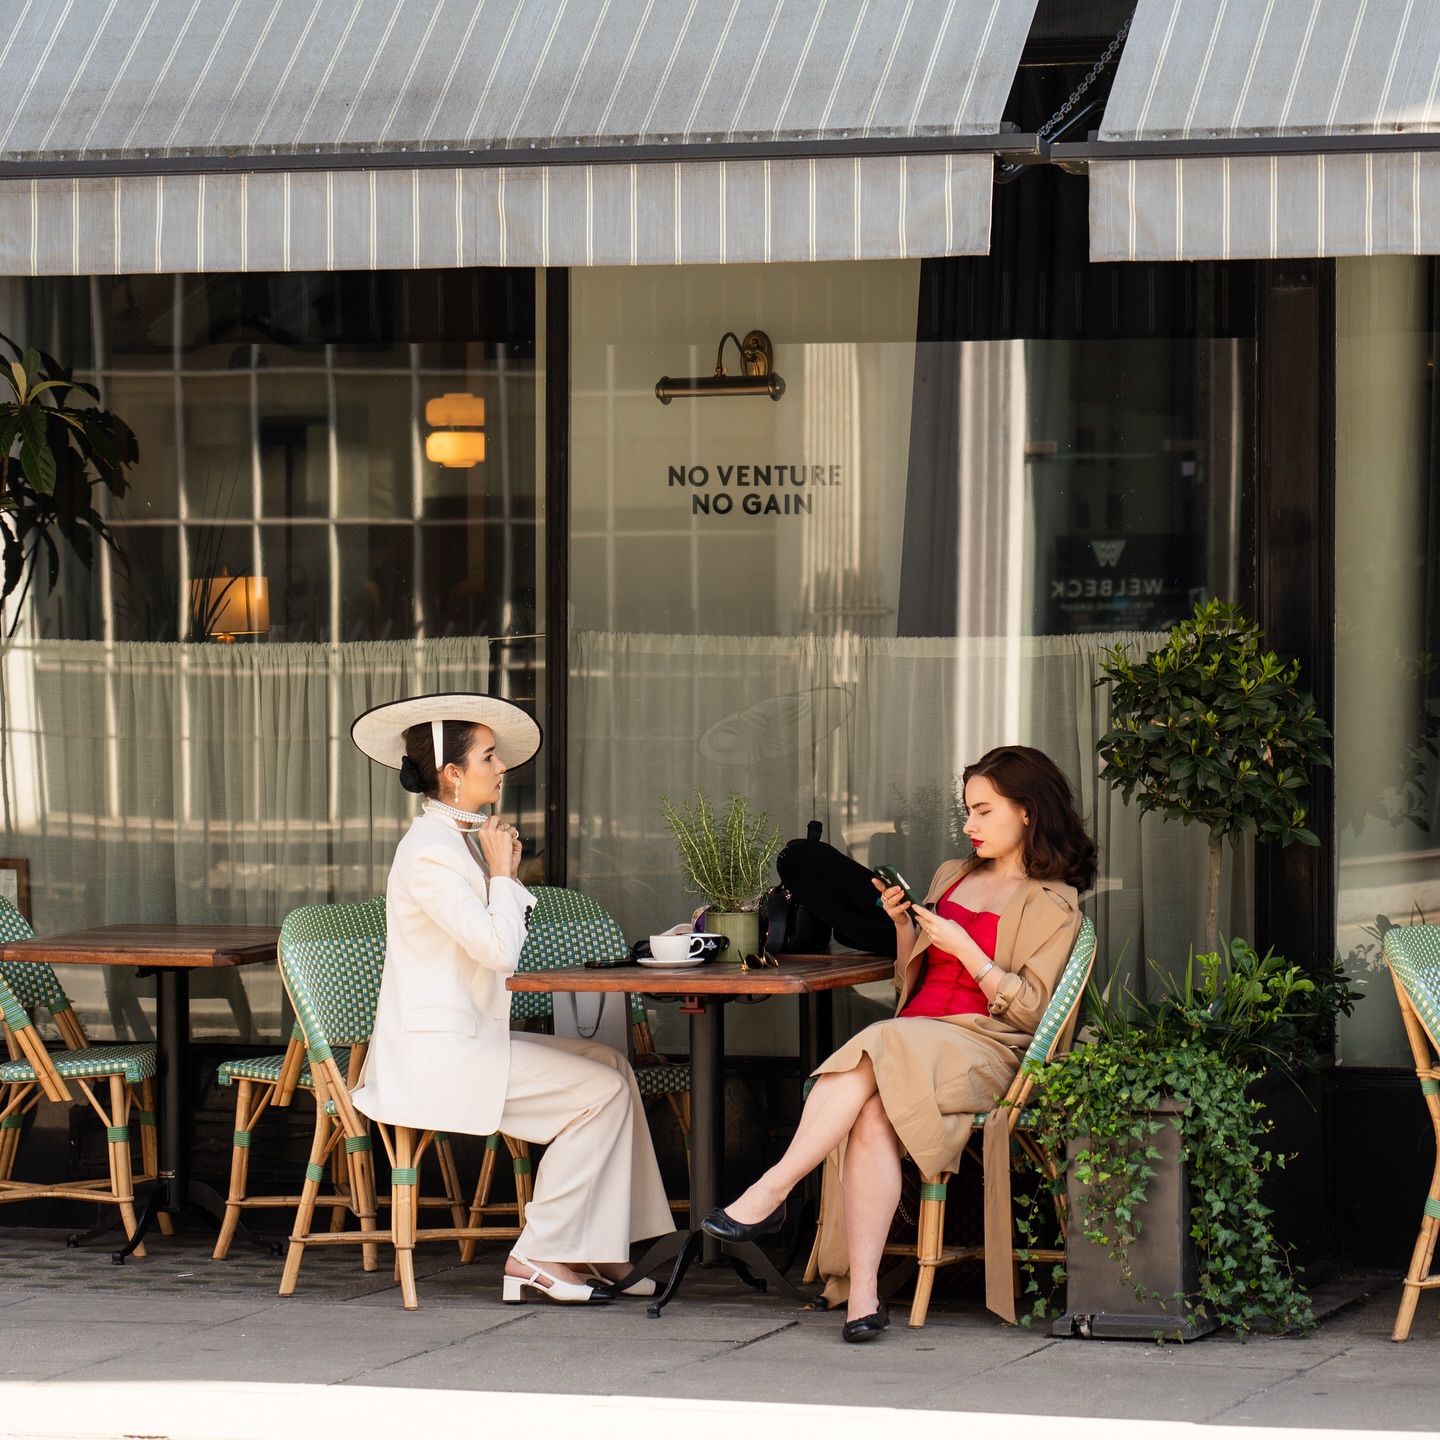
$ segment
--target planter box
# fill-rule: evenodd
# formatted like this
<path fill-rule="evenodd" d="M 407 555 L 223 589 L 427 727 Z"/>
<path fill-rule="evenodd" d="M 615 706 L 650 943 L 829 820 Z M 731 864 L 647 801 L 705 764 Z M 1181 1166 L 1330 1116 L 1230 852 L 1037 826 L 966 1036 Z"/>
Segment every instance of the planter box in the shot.
<path fill-rule="evenodd" d="M 1052 1324 L 1054 1336 L 1101 1339 L 1194 1340 L 1218 1328 L 1216 1320 L 1194 1316 L 1189 1302 L 1176 1301 L 1175 1295 L 1194 1296 L 1198 1264 L 1190 1237 L 1190 1202 L 1188 1178 L 1180 1156 L 1180 1136 L 1173 1123 L 1164 1123 L 1149 1142 L 1159 1153 L 1139 1216 L 1141 1233 L 1129 1249 L 1133 1283 L 1126 1283 L 1111 1250 L 1083 1239 L 1079 1202 L 1085 1187 L 1078 1182 L 1072 1168 L 1068 1173 L 1067 1204 L 1071 1219 L 1067 1261 L 1067 1311 Z M 1156 1109 L 1157 1116 L 1166 1117 L 1182 1112 L 1182 1102 L 1168 1101 Z M 1158 1293 L 1153 1301 L 1139 1298 L 1135 1286 Z M 1070 1158 L 1083 1146 L 1071 1141 Z"/>

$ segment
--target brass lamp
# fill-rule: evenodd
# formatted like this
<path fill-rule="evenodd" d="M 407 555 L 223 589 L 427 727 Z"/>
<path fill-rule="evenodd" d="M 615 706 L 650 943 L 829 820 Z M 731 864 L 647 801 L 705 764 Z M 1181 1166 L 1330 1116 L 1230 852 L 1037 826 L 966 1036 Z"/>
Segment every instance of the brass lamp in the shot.
<path fill-rule="evenodd" d="M 269 633 L 268 579 L 263 577 L 231 576 L 223 566 L 219 577 L 191 581 L 193 612 L 199 617 L 206 633 L 219 643 L 233 643 L 237 635 Z"/>
<path fill-rule="evenodd" d="M 744 396 L 767 396 L 777 402 L 785 392 L 785 381 L 773 370 L 773 348 L 767 333 L 753 329 L 741 340 L 732 332 L 726 332 L 719 343 L 714 375 L 682 378 L 662 376 L 655 386 L 656 395 L 663 405 L 678 397 L 698 398 L 723 395 Z M 742 369 L 739 375 L 728 375 L 723 362 L 724 345 L 727 340 L 733 341 L 740 353 Z"/>
<path fill-rule="evenodd" d="M 425 411 L 426 424 L 436 428 L 426 437 L 425 450 L 427 460 L 448 468 L 471 468 L 485 460 L 485 403 L 483 398 L 467 393 L 452 393 L 428 400 Z"/>

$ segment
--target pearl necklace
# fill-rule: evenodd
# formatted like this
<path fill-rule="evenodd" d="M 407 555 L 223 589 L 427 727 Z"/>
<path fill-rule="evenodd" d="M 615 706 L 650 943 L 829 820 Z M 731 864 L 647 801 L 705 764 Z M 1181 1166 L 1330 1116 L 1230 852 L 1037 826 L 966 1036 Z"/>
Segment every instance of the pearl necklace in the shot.
<path fill-rule="evenodd" d="M 476 813 L 467 812 L 433 798 L 424 800 L 422 810 L 437 817 L 452 820 L 463 835 L 479 832 L 487 817 Z"/>

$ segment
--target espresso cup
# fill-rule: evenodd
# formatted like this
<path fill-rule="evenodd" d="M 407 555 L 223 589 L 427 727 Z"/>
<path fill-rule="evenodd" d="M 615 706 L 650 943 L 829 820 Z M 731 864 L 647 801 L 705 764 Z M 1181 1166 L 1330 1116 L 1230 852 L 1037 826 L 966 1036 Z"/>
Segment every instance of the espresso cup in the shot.
<path fill-rule="evenodd" d="M 703 934 L 689 933 L 653 935 L 649 937 L 651 954 L 654 959 L 667 962 L 673 962 L 699 957 L 704 951 L 706 938 Z"/>

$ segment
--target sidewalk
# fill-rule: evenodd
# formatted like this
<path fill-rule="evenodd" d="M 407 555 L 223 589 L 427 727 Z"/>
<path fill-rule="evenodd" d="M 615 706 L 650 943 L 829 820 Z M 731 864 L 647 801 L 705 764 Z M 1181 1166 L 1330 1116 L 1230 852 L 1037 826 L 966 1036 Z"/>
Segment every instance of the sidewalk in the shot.
<path fill-rule="evenodd" d="M 737 1402 L 971 1412 L 967 1433 L 1028 1433 L 1029 1422 L 996 1422 L 994 1416 L 1065 1416 L 1220 1426 L 1440 1432 L 1440 1300 L 1426 1297 L 1408 1345 L 1389 1342 L 1399 1285 L 1391 1279 L 1356 1279 L 1316 1297 L 1339 1308 L 1308 1339 L 1206 1339 L 1188 1346 L 1063 1340 L 999 1324 L 976 1302 L 933 1308 L 928 1326 L 911 1332 L 901 1316 L 886 1336 L 866 1347 L 843 1346 L 837 1315 L 796 1310 L 783 1300 L 751 1294 L 727 1273 L 702 1273 L 658 1321 L 636 1300 L 588 1312 L 537 1303 L 507 1308 L 498 1302 L 502 1248 L 492 1245 L 473 1267 L 458 1267 L 450 1247 L 432 1246 L 419 1253 L 421 1310 L 406 1314 L 388 1275 L 364 1276 L 354 1254 L 318 1251 L 306 1258 L 301 1293 L 286 1301 L 273 1294 L 281 1262 L 247 1248 L 222 1265 L 210 1262 L 204 1235 L 155 1240 L 150 1258 L 115 1268 L 103 1249 L 66 1250 L 59 1232 L 4 1229 L 0 1242 L 0 1435 L 247 1437 L 304 1432 L 298 1413 L 314 1405 L 328 1427 L 344 1425 L 354 1440 L 380 1433 L 397 1391 L 428 1391 L 401 1434 L 455 1411 L 457 1391 L 638 1398 L 634 1406 L 544 1402 L 557 1427 L 582 1423 L 588 1440 L 624 1418 L 633 1437 L 638 1409 L 655 1413 L 644 1434 L 675 1434 L 672 1400 L 708 1402 L 684 1421 L 686 1438 L 711 1433 L 699 1420 Z M 799 1415 L 772 1410 L 726 1420 L 727 1427 L 795 1435 Z M 355 1407 L 358 1430 L 326 1386 L 381 1387 Z M 483 1401 L 471 1417 L 505 1430 L 509 1407 Z M 870 1409 L 857 1412 L 869 1435 L 896 1418 Z M 278 1405 L 293 1423 L 266 1430 Z M 170 1382 L 136 1391 L 133 1382 Z"/>

